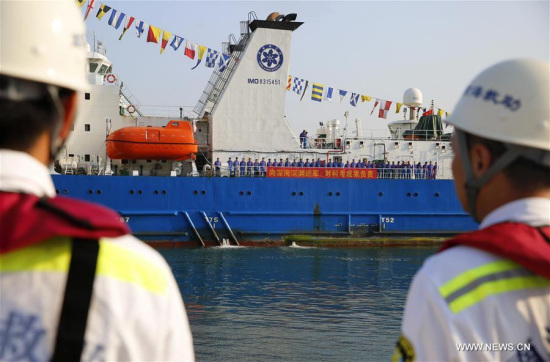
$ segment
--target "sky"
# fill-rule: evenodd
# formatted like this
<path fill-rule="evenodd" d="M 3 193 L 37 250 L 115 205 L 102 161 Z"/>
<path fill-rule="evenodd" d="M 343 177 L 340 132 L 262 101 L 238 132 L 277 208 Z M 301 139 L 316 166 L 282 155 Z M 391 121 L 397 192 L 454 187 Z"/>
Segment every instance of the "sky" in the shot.
<path fill-rule="evenodd" d="M 409 88 L 419 88 L 423 94 L 425 108 L 434 100 L 435 107 L 451 112 L 468 83 L 482 70 L 500 61 L 515 58 L 534 58 L 550 61 L 550 1 L 245 1 L 123 1 L 95 0 L 146 22 L 213 49 L 221 50 L 221 44 L 233 33 L 238 40 L 240 33 L 240 21 L 247 20 L 249 11 L 254 11 L 259 19 L 264 19 L 274 10 L 282 14 L 297 13 L 297 21 L 305 23 L 293 33 L 290 61 L 290 74 L 307 80 L 385 100 L 402 102 L 403 93 Z M 183 55 L 183 45 L 176 53 L 169 46 L 161 56 L 159 45 L 146 42 L 145 37 L 137 38 L 133 28 L 119 41 L 120 32 L 107 24 L 109 13 L 100 22 L 95 17 L 98 3 L 86 21 L 88 42 L 95 38 L 104 42 L 115 73 L 139 100 L 142 105 L 167 106 L 183 106 L 192 111 L 213 71 L 202 65 L 191 71 L 196 63 Z M 320 123 L 336 118 L 345 123 L 344 113 L 349 110 L 350 127 L 356 117 L 362 120 L 363 135 L 368 136 L 374 130 L 386 129 L 389 121 L 403 119 L 403 113 L 396 114 L 393 106 L 387 120 L 379 119 L 376 112 L 370 116 L 374 100 L 354 107 L 349 104 L 349 97 L 342 102 L 313 102 L 306 96 L 301 102 L 295 93 L 287 92 L 286 117 L 296 135 L 306 128 L 311 135 Z"/>

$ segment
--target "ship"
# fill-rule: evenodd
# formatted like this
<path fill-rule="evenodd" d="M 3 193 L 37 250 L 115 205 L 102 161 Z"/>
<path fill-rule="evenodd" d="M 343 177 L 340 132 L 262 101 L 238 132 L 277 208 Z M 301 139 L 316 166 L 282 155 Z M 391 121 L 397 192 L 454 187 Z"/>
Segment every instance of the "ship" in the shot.
<path fill-rule="evenodd" d="M 304 239 L 367 240 L 372 237 L 423 236 L 450 235 L 475 229 L 477 225 L 463 210 L 456 196 L 451 173 L 452 150 L 449 138 L 438 115 L 420 115 L 423 104 L 422 93 L 413 87 L 405 91 L 403 102 L 408 109 L 408 115 L 389 123 L 387 132 L 363 137 L 361 119 L 355 119 L 355 132 L 348 136 L 347 115 L 344 128 L 339 119 L 320 120 L 314 136 L 305 138 L 295 134 L 285 116 L 285 101 L 289 86 L 290 46 L 293 32 L 303 25 L 294 14 L 272 14 L 264 21 L 251 12 L 240 24 L 241 34 L 222 44 L 222 51 L 230 56 L 225 68 L 215 68 L 195 108 L 186 114 L 182 108 L 174 109 L 174 114 L 150 114 L 118 77 L 100 41 L 88 47 L 89 77 L 90 89 L 79 100 L 81 116 L 73 128 L 69 140 L 55 162 L 52 174 L 57 193 L 105 205 L 117 211 L 137 237 L 153 245 L 202 246 L 229 244 L 233 245 L 278 245 Z M 426 172 L 426 164 L 438 164 L 435 172 Z M 239 167 L 229 166 L 228 161 L 239 160 Z M 303 160 L 312 160 L 310 167 L 302 167 Z M 179 128 L 183 133 L 175 136 L 173 128 Z M 266 165 L 258 166 L 263 158 Z"/>

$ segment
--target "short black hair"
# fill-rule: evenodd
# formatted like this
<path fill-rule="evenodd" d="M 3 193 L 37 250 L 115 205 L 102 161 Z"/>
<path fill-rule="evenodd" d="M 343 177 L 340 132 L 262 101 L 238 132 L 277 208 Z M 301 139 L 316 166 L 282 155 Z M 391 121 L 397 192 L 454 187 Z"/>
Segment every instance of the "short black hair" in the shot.
<path fill-rule="evenodd" d="M 550 168 L 527 159 L 523 157 L 519 157 L 504 169 L 503 172 L 514 187 L 520 189 L 536 190 L 543 188 L 550 188 Z M 466 136 L 467 150 L 471 150 L 472 146 L 476 144 L 481 144 L 488 148 L 492 159 L 491 162 L 493 163 L 508 150 L 506 144 L 499 141 L 491 140 L 464 132 Z"/>
<path fill-rule="evenodd" d="M 43 132 L 51 131 L 57 121 L 57 112 L 54 104 L 47 94 L 43 97 L 35 100 L 30 100 L 16 101 L 8 99 L 0 98 L 0 148 L 21 151 L 28 151 Z M 59 96 L 62 101 L 75 91 L 63 88 L 58 88 Z"/>

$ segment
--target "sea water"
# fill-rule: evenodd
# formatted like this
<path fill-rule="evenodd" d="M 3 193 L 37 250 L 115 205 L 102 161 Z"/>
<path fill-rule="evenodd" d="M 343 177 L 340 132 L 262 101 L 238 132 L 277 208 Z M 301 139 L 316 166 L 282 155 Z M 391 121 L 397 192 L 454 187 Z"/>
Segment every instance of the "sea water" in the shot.
<path fill-rule="evenodd" d="M 193 335 L 196 358 L 202 361 L 378 361 L 391 359 L 395 343 L 399 335 L 403 309 L 411 279 L 427 257 L 436 251 L 437 247 L 313 248 L 297 247 L 275 248 L 235 247 L 221 247 L 201 249 L 159 249 L 171 266 L 185 301 Z"/>

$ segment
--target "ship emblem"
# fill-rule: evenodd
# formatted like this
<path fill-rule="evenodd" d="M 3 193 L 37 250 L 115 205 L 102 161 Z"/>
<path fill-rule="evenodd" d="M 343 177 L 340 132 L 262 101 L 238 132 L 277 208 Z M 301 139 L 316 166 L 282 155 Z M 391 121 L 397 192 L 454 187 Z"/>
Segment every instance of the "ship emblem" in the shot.
<path fill-rule="evenodd" d="M 283 54 L 281 50 L 276 46 L 272 44 L 267 44 L 260 48 L 257 54 L 257 60 L 260 67 L 264 70 L 270 72 L 277 71 L 281 66 L 283 62 Z"/>

